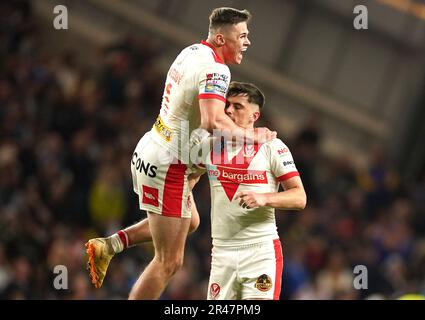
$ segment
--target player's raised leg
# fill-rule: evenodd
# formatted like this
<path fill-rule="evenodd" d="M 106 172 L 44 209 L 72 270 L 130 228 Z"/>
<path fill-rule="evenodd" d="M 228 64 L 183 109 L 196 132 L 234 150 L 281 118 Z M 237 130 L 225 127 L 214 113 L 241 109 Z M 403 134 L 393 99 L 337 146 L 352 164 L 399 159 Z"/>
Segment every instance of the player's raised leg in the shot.
<path fill-rule="evenodd" d="M 90 239 L 86 244 L 86 251 L 88 255 L 88 269 L 90 273 L 91 282 L 99 289 L 102 285 L 110 262 L 114 255 L 129 247 L 152 241 L 152 237 L 148 217 L 131 226 L 108 237 Z M 191 202 L 192 202 L 190 223 L 188 232 L 191 233 L 195 231 L 199 226 L 200 220 L 198 210 L 191 194 Z"/>
<path fill-rule="evenodd" d="M 184 252 L 184 248 L 191 218 L 180 218 L 170 217 L 148 213 L 149 224 L 155 249 L 155 255 L 153 259 L 140 276 L 134 285 L 129 296 L 129 300 L 144 299 L 158 299 L 168 283 L 170 279 L 183 264 Z"/>

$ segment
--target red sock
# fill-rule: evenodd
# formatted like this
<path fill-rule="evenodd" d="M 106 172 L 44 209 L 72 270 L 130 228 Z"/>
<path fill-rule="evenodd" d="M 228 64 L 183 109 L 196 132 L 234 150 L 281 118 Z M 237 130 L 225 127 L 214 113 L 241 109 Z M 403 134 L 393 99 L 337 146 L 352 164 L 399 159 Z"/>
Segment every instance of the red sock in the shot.
<path fill-rule="evenodd" d="M 123 230 L 121 230 L 117 232 L 117 233 L 123 245 L 123 249 L 125 249 L 130 246 L 129 238 L 127 233 Z"/>

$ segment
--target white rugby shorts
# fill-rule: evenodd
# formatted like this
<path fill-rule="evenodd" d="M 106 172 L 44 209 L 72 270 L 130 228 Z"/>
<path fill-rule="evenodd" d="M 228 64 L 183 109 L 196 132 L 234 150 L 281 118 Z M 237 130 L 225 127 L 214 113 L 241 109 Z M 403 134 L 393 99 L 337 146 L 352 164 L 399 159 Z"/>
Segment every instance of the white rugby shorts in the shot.
<path fill-rule="evenodd" d="M 171 161 L 169 154 L 150 137 L 151 133 L 149 131 L 141 138 L 136 147 L 132 156 L 131 163 L 131 169 L 134 191 L 139 197 L 139 205 L 140 209 L 165 216 L 181 218 L 191 218 L 191 203 L 190 194 L 188 186 L 188 175 L 192 172 L 186 164 L 182 164 L 179 160 Z"/>
<path fill-rule="evenodd" d="M 281 281 L 283 266 L 283 260 L 281 244 L 279 239 L 276 239 L 263 242 L 241 246 L 214 246 L 212 250 L 212 257 L 207 299 L 210 300 L 232 300 L 255 299 L 268 299 L 279 300 L 281 288 Z"/>

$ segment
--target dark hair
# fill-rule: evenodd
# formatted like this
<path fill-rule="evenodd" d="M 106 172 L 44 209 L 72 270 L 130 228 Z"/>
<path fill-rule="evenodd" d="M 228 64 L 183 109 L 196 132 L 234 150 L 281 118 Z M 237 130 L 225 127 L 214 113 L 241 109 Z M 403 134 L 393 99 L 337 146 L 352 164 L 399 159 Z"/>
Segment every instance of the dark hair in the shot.
<path fill-rule="evenodd" d="M 260 89 L 253 84 L 249 83 L 242 82 L 232 81 L 229 86 L 229 88 L 227 94 L 228 97 L 232 97 L 240 95 L 247 96 L 248 98 L 248 102 L 256 104 L 261 108 L 264 106 L 265 100 L 264 94 L 262 93 Z"/>
<path fill-rule="evenodd" d="M 219 28 L 226 25 L 233 25 L 237 24 L 241 22 L 248 22 L 251 18 L 251 13 L 247 10 L 240 10 L 228 7 L 223 7 L 219 8 L 215 8 L 211 13 L 209 17 L 210 24 L 209 27 L 210 32 L 214 30 L 215 32 Z"/>

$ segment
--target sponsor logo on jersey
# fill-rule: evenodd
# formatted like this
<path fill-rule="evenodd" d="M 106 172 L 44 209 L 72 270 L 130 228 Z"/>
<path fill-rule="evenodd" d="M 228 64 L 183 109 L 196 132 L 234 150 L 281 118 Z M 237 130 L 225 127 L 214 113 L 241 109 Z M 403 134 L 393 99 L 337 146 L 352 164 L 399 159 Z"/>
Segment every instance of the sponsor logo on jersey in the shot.
<path fill-rule="evenodd" d="M 171 140 L 173 132 L 168 126 L 166 126 L 160 116 L 158 116 L 153 126 L 157 132 L 164 140 L 168 142 Z"/>
<path fill-rule="evenodd" d="M 255 286 L 259 291 L 265 292 L 271 289 L 272 286 L 272 282 L 271 278 L 267 275 L 266 274 L 262 274 L 262 275 L 258 277 L 256 281 Z"/>
<path fill-rule="evenodd" d="M 214 93 L 219 94 L 223 96 L 226 94 L 228 87 L 228 76 L 224 74 L 214 73 L 208 73 L 210 74 L 206 74 L 205 89 L 203 90 L 207 93 Z"/>
<path fill-rule="evenodd" d="M 278 150 L 278 155 L 282 155 L 290 151 L 289 150 L 287 147 L 285 147 Z"/>
<path fill-rule="evenodd" d="M 227 88 L 227 83 L 224 82 L 222 83 L 215 81 L 207 80 L 205 86 L 204 92 L 209 93 L 216 93 L 224 96 L 226 94 Z"/>
<path fill-rule="evenodd" d="M 158 199 L 158 189 L 143 185 L 142 186 L 142 203 L 152 205 L 157 207 L 159 206 Z"/>
<path fill-rule="evenodd" d="M 241 183 L 248 184 L 264 184 L 268 183 L 266 172 L 267 171 L 253 170 L 235 169 L 226 167 L 222 167 L 216 166 L 215 170 L 211 165 L 211 169 L 208 169 L 208 176 L 215 178 L 220 178 L 220 182 L 231 182 L 239 184 Z"/>
<path fill-rule="evenodd" d="M 219 80 L 227 82 L 228 80 L 228 75 L 224 74 L 216 73 L 208 73 L 210 74 L 206 74 L 206 79 L 209 80 Z"/>
<path fill-rule="evenodd" d="M 222 145 L 221 151 L 217 153 L 215 149 L 211 154 L 211 163 L 217 166 L 209 165 L 207 169 L 210 179 L 217 179 L 220 183 L 229 200 L 232 201 L 235 194 L 241 183 L 246 184 L 266 184 L 268 183 L 266 171 L 252 170 L 248 169 L 249 166 L 253 158 L 254 158 L 262 145 L 257 144 L 253 144 L 253 152 L 251 156 L 250 148 L 241 148 L 238 154 L 230 159 L 226 147 Z M 248 153 L 250 157 L 244 157 L 244 153 Z M 224 164 L 224 166 L 220 166 L 219 164 Z M 242 161 L 238 162 L 240 158 Z"/>
<path fill-rule="evenodd" d="M 290 165 L 294 165 L 294 161 L 283 161 L 283 165 L 286 166 Z"/>
<path fill-rule="evenodd" d="M 219 285 L 216 283 L 212 283 L 210 287 L 209 293 L 210 295 L 210 299 L 212 300 L 216 300 L 219 294 L 221 289 Z"/>
<path fill-rule="evenodd" d="M 147 176 L 152 178 L 156 177 L 157 166 L 153 165 L 152 165 L 148 162 L 143 161 L 145 160 L 140 159 L 137 152 L 133 153 L 131 164 L 135 166 L 137 171 L 142 172 Z"/>

